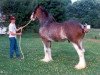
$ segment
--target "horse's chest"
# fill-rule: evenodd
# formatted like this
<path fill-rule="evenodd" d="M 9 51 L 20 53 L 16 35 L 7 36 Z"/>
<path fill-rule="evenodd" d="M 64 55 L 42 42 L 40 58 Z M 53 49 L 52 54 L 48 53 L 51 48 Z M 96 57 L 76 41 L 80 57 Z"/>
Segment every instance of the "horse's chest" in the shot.
<path fill-rule="evenodd" d="M 52 41 L 53 41 L 50 37 L 49 30 L 47 28 L 43 27 L 39 29 L 39 33 L 41 37 L 47 40 Z"/>

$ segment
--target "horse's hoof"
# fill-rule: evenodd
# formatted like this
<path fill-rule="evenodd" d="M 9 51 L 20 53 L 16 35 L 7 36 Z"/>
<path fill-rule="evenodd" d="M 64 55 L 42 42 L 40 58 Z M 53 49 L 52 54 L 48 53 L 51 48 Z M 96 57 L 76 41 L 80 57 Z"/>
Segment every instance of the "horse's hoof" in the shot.
<path fill-rule="evenodd" d="M 75 64 L 75 68 L 79 70 L 79 69 L 83 69 L 86 68 L 86 65 L 77 64 L 76 66 Z"/>
<path fill-rule="evenodd" d="M 45 62 L 49 62 L 53 60 L 51 59 L 41 59 L 41 61 Z"/>

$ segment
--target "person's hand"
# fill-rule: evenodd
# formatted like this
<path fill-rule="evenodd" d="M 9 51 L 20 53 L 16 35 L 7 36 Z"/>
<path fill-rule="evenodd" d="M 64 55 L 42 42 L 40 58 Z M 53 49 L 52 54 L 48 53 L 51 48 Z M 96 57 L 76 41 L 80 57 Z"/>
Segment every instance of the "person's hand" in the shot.
<path fill-rule="evenodd" d="M 17 33 L 17 35 L 22 35 L 22 33 Z"/>
<path fill-rule="evenodd" d="M 20 28 L 16 29 L 17 33 L 18 31 L 23 29 L 23 27 L 18 27 Z"/>
<path fill-rule="evenodd" d="M 18 28 L 21 30 L 23 27 Z"/>

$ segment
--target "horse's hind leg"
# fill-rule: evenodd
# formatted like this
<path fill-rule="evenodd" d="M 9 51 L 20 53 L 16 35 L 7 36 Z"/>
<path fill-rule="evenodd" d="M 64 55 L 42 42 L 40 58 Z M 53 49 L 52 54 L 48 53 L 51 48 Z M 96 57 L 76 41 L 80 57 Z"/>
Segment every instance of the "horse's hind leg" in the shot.
<path fill-rule="evenodd" d="M 83 52 L 85 52 L 85 48 L 84 50 L 82 43 L 82 39 L 81 41 L 80 39 L 79 44 Z"/>
<path fill-rule="evenodd" d="M 52 60 L 51 51 L 51 47 L 50 49 L 51 45 L 51 42 L 46 41 L 42 41 L 42 42 L 44 46 L 44 51 L 45 55 L 43 59 L 42 60 L 42 61 L 47 62 L 51 61 Z"/>
<path fill-rule="evenodd" d="M 86 67 L 86 64 L 84 56 L 84 52 L 81 47 L 81 50 L 78 45 L 76 43 L 72 43 L 77 52 L 79 56 L 79 63 L 76 65 L 75 66 L 76 69 L 82 69 Z M 82 44 L 80 42 L 79 46 L 80 44 L 80 48 Z"/>

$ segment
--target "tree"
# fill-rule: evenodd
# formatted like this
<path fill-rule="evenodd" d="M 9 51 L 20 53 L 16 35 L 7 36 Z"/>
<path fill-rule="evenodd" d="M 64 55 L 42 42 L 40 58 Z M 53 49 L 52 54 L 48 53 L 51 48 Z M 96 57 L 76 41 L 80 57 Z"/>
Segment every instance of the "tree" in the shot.
<path fill-rule="evenodd" d="M 9 16 L 11 15 L 15 15 L 17 20 L 17 25 L 23 24 L 21 25 L 23 25 L 27 23 L 27 22 L 30 18 L 31 13 L 33 12 L 35 7 L 39 4 L 42 4 L 48 12 L 52 15 L 53 15 L 56 20 L 56 21 L 61 22 L 67 20 L 71 18 L 75 18 L 81 22 L 82 23 L 87 23 L 91 25 L 91 26 L 96 28 L 99 27 L 100 27 L 99 24 L 100 24 L 99 19 L 100 21 L 100 3 L 96 2 L 98 0 L 94 1 L 96 0 L 79 0 L 76 2 L 72 4 L 71 1 L 72 0 L 0 0 L 0 5 L 2 9 L 3 12 L 7 15 L 8 15 L 8 19 L 9 21 Z M 34 29 L 36 31 L 37 31 L 39 26 L 38 27 L 38 23 L 36 22 L 30 24 L 33 24 L 29 26 L 31 27 L 32 25 Z M 37 26 L 34 25 L 37 24 Z"/>
<path fill-rule="evenodd" d="M 67 12 L 66 10 L 67 15 L 69 18 L 74 17 L 81 21 L 83 23 L 87 23 L 91 25 L 91 26 L 95 28 L 100 27 L 98 23 L 100 22 L 98 22 L 100 18 L 100 4 L 96 2 L 93 0 L 80 0 L 82 1 L 78 1 L 74 3 L 68 7 L 67 8 Z"/>

